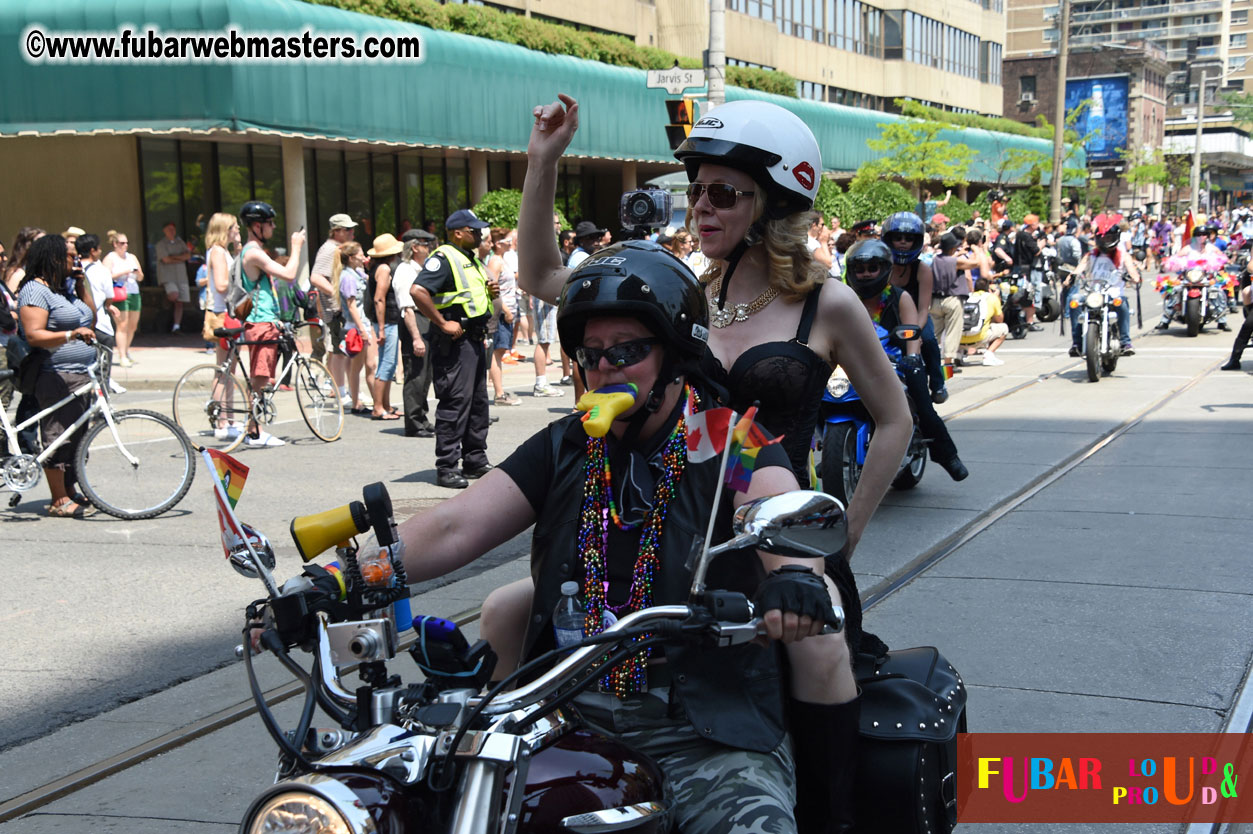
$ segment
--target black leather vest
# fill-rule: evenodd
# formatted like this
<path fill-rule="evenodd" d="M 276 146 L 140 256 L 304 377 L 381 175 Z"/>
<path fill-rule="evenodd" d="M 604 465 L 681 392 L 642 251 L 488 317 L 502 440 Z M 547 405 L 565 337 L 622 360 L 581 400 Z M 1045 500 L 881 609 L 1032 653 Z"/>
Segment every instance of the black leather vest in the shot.
<path fill-rule="evenodd" d="M 664 655 L 671 665 L 673 686 L 687 719 L 705 738 L 736 748 L 768 753 L 784 738 L 782 682 L 777 647 L 754 645 L 714 649 L 704 644 L 667 644 Z M 535 590 L 524 655 L 532 658 L 555 645 L 550 621 L 564 581 L 582 581 L 582 563 L 577 548 L 580 509 L 583 499 L 587 438 L 576 415 L 556 421 L 547 428 L 554 456 L 554 476 L 545 505 L 535 524 L 532 543 L 531 569 Z M 694 542 L 703 540 L 719 468 L 719 457 L 697 464 L 687 463 L 677 493 L 668 510 L 660 544 L 660 572 L 654 587 L 654 604 L 686 603 L 692 578 L 686 564 Z M 724 554 L 711 565 L 706 582 L 709 588 L 739 591 L 751 595 L 765 572 L 754 550 Z M 715 544 L 730 538 L 731 493 L 725 491 L 714 536 Z"/>

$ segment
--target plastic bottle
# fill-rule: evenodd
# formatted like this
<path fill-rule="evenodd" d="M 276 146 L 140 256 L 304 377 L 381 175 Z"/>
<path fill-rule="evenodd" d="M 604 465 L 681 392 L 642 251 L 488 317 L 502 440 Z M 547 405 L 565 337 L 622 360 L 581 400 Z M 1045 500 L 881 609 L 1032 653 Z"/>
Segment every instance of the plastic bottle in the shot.
<path fill-rule="evenodd" d="M 563 583 L 560 590 L 562 595 L 554 611 L 553 624 L 557 648 L 564 648 L 575 644 L 582 640 L 584 635 L 585 609 L 579 595 L 579 586 L 577 582 L 569 581 Z"/>
<path fill-rule="evenodd" d="M 1091 93 L 1092 103 L 1087 125 L 1089 132 L 1095 132 L 1089 143 L 1089 151 L 1093 153 L 1104 153 L 1106 145 L 1105 136 L 1105 112 L 1103 87 L 1099 84 L 1094 84 Z"/>

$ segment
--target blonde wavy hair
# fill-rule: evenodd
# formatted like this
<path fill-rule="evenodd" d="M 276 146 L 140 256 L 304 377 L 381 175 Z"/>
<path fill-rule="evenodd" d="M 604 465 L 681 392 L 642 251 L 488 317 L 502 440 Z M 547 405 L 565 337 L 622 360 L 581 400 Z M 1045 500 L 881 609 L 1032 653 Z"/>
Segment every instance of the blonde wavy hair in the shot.
<path fill-rule="evenodd" d="M 354 241 L 347 241 L 336 248 L 332 254 L 331 283 L 336 293 L 340 294 L 340 285 L 343 268 L 350 257 L 362 251 L 360 244 Z"/>
<path fill-rule="evenodd" d="M 205 238 L 206 251 L 216 245 L 229 250 L 229 230 L 238 222 L 234 215 L 222 212 L 216 212 L 211 217 L 208 223 Z"/>
<path fill-rule="evenodd" d="M 776 288 L 783 299 L 789 302 L 800 301 L 824 282 L 828 276 L 826 268 L 814 260 L 807 247 L 810 212 L 798 211 L 781 218 L 764 221 L 764 231 L 761 244 L 765 247 L 770 285 Z M 758 184 L 755 189 L 753 213 L 754 224 L 763 217 L 765 210 L 765 190 Z M 723 262 L 711 260 L 709 266 L 699 279 L 707 285 L 722 274 Z M 693 224 L 693 207 L 689 204 L 684 219 L 684 227 L 692 234 L 696 234 Z"/>

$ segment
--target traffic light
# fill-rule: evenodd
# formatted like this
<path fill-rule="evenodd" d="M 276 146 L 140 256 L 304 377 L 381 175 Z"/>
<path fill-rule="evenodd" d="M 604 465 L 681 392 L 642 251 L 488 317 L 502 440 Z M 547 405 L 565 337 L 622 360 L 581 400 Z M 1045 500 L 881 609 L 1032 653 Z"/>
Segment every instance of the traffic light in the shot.
<path fill-rule="evenodd" d="M 669 119 L 669 123 L 666 127 L 667 138 L 672 149 L 676 149 L 685 141 L 695 122 L 695 101 L 685 98 L 677 100 L 667 100 L 666 105 Z"/>

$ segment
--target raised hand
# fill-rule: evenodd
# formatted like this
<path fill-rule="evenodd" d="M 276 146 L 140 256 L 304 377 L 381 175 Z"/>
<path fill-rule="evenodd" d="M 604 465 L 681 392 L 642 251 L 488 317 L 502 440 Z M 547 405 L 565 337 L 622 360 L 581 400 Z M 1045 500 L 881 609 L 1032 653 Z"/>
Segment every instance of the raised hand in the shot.
<path fill-rule="evenodd" d="M 527 149 L 528 156 L 537 161 L 554 161 L 561 156 L 570 143 L 578 127 L 578 103 L 571 97 L 565 94 L 558 93 L 559 101 L 544 105 L 538 105 L 533 108 L 534 123 Z"/>

